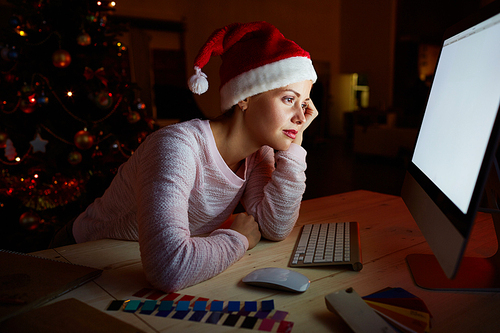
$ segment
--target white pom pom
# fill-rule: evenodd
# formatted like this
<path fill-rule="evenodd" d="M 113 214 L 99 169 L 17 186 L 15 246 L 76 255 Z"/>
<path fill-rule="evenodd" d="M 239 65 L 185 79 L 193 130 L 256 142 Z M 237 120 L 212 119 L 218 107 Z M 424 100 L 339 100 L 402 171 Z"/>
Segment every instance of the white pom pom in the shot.
<path fill-rule="evenodd" d="M 196 72 L 193 76 L 191 76 L 188 83 L 189 85 L 190 90 L 194 93 L 200 95 L 204 93 L 208 90 L 209 84 L 208 85 L 207 75 L 201 71 L 200 67 L 195 66 L 195 68 L 194 68 Z"/>

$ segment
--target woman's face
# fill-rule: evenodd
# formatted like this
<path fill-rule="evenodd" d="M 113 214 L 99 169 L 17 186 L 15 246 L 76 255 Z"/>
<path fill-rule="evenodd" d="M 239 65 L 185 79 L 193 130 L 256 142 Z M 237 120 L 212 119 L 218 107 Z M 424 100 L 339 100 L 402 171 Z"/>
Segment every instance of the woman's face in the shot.
<path fill-rule="evenodd" d="M 244 109 L 244 117 L 250 140 L 254 141 L 259 146 L 267 145 L 277 150 L 287 150 L 297 134 L 306 120 L 305 113 L 309 101 L 312 83 L 309 79 L 305 81 L 294 83 L 284 87 L 269 91 L 247 98 L 244 102 L 240 102 L 240 107 Z"/>

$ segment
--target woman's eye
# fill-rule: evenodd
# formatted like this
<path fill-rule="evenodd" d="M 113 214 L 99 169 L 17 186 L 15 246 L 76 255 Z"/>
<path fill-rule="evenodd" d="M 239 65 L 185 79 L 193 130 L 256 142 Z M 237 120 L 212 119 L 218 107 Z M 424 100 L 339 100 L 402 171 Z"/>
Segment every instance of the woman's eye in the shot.
<path fill-rule="evenodd" d="M 308 104 L 304 103 L 303 105 L 302 103 L 302 108 L 304 111 L 307 110 L 308 106 Z"/>
<path fill-rule="evenodd" d="M 294 98 L 292 97 L 284 97 L 283 99 L 285 103 L 292 104 L 293 104 L 294 100 Z"/>

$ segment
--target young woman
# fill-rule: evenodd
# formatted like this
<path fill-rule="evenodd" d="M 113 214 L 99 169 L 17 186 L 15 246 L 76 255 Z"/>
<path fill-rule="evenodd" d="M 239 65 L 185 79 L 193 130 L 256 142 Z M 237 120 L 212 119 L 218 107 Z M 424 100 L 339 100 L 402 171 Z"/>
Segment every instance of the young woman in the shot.
<path fill-rule="evenodd" d="M 305 187 L 306 152 L 301 146 L 303 132 L 318 114 L 309 96 L 316 75 L 308 53 L 282 35 L 275 27 L 263 21 L 244 24 L 232 24 L 214 32 L 203 47 L 195 61 L 196 73 L 189 82 L 192 92 L 203 93 L 208 87 L 206 76 L 201 69 L 213 55 L 222 57 L 221 76 L 221 105 L 225 113 L 216 120 L 192 120 L 163 128 L 150 135 L 121 168 L 107 191 L 81 214 L 73 224 L 72 233 L 77 243 L 105 238 L 139 240 L 143 270 L 149 282 L 155 287 L 168 292 L 175 291 L 208 279 L 220 273 L 243 256 L 246 251 L 256 245 L 262 236 L 271 240 L 282 240 L 288 236 L 297 220 L 300 204 Z M 219 228 L 231 215 L 240 201 L 247 212 L 237 215 L 229 229 Z"/>

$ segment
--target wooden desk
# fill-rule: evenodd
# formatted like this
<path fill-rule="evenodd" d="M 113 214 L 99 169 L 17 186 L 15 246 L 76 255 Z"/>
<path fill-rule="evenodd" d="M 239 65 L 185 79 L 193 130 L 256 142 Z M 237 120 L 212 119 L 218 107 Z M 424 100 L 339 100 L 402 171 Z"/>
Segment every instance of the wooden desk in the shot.
<path fill-rule="evenodd" d="M 290 312 L 286 320 L 294 322 L 293 332 L 349 332 L 347 325 L 337 316 L 326 309 L 324 296 L 339 289 L 353 287 L 361 297 L 387 287 L 401 287 L 421 298 L 427 305 L 433 316 L 433 332 L 497 332 L 500 326 L 500 293 L 438 292 L 421 289 L 414 285 L 405 261 L 406 254 L 431 252 L 400 197 L 364 191 L 356 191 L 348 193 L 303 201 L 297 226 L 326 221 L 334 222 L 355 220 L 359 222 L 364 267 L 359 273 L 343 268 L 328 267 L 295 269 L 309 277 L 312 286 L 301 295 L 248 286 L 242 283 L 241 279 L 256 268 L 271 267 L 286 267 L 299 230 L 298 226 L 287 239 L 281 242 L 262 241 L 238 262 L 221 274 L 207 281 L 183 290 L 178 293 L 220 300 L 253 301 L 273 299 L 278 310 Z M 113 240 L 102 240 L 37 252 L 37 255 L 103 269 L 104 273 L 97 279 L 56 299 L 76 298 L 148 332 L 205 332 L 209 331 L 226 332 L 251 332 L 247 329 L 227 327 L 145 315 L 104 311 L 113 299 L 126 299 L 142 288 L 149 286 L 142 273 L 138 243 Z M 479 256 L 492 255 L 497 245 L 492 233 L 492 223 L 489 215 L 480 213 L 467 254 Z"/>

